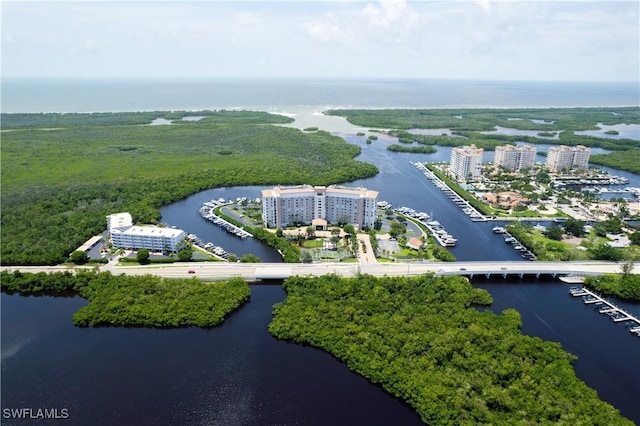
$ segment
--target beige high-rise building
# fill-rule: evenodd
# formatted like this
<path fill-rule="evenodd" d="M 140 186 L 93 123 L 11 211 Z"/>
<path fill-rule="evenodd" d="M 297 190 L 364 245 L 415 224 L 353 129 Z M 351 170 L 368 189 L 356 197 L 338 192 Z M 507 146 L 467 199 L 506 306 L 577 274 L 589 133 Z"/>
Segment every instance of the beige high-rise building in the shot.
<path fill-rule="evenodd" d="M 331 223 L 349 223 L 359 227 L 373 227 L 376 217 L 377 202 L 378 192 L 361 187 L 355 188 L 333 185 L 327 187 L 323 186 L 300 185 L 291 187 L 277 186 L 271 189 L 262 190 L 262 199 L 263 221 L 268 228 L 285 227 L 289 224 L 297 222 L 309 224 L 315 219 L 321 219 Z"/>
<path fill-rule="evenodd" d="M 480 177 L 483 154 L 483 148 L 478 148 L 474 145 L 470 146 L 456 147 L 452 149 L 450 165 L 449 170 L 460 179 L 466 179 L 469 177 Z"/>
<path fill-rule="evenodd" d="M 587 169 L 590 153 L 590 148 L 580 145 L 570 147 L 568 146 L 563 145 L 550 147 L 547 155 L 546 166 L 550 171 L 557 172 L 563 169 Z"/>
<path fill-rule="evenodd" d="M 517 146 L 508 145 L 504 146 L 498 146 L 495 150 L 494 165 L 498 167 L 500 166 L 515 171 L 531 167 L 535 164 L 536 148 L 529 145 Z"/>

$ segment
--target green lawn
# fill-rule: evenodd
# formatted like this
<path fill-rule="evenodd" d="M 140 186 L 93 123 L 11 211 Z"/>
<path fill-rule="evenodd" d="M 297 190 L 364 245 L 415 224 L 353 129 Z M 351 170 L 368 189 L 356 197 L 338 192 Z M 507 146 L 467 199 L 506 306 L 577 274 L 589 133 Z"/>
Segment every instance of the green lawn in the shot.
<path fill-rule="evenodd" d="M 314 239 L 312 240 L 305 240 L 303 243 L 303 247 L 308 248 L 318 248 L 323 246 L 323 240 L 321 239 Z"/>

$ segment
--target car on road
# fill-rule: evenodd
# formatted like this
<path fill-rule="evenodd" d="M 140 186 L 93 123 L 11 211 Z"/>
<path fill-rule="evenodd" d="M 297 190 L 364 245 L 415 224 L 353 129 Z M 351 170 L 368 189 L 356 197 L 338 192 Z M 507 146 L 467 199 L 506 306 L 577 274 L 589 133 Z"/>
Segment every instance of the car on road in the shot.
<path fill-rule="evenodd" d="M 188 270 L 188 273 L 190 274 L 194 274 L 197 272 L 194 270 Z"/>

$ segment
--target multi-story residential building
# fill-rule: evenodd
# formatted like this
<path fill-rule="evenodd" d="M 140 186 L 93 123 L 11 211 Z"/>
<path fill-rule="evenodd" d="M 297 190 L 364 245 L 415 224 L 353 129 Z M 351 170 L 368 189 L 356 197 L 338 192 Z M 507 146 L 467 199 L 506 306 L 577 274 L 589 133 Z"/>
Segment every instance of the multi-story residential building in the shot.
<path fill-rule="evenodd" d="M 127 212 L 123 212 L 121 213 L 115 213 L 107 216 L 107 228 L 110 233 L 113 228 L 128 227 L 133 226 L 132 218 L 131 214 Z"/>
<path fill-rule="evenodd" d="M 154 251 L 165 251 L 176 252 L 181 248 L 186 234 L 183 230 L 174 228 L 164 228 L 153 226 L 132 226 L 131 214 L 127 213 L 119 213 L 107 216 L 107 221 L 112 243 L 114 247 L 134 250 L 141 249 L 146 249 Z"/>
<path fill-rule="evenodd" d="M 481 175 L 481 169 L 483 154 L 483 149 L 478 148 L 474 145 L 468 146 L 456 147 L 452 149 L 450 165 L 449 169 L 458 179 L 465 180 L 469 177 L 477 177 Z"/>
<path fill-rule="evenodd" d="M 527 168 L 533 167 L 535 162 L 536 148 L 529 145 L 517 146 L 508 145 L 504 146 L 498 146 L 495 150 L 494 165 L 498 167 L 504 167 L 511 170 L 516 171 Z"/>
<path fill-rule="evenodd" d="M 547 155 L 546 166 L 550 171 L 557 172 L 566 169 L 587 169 L 590 152 L 590 148 L 580 145 L 570 147 L 568 146 L 563 145 L 550 147 Z"/>
<path fill-rule="evenodd" d="M 271 189 L 262 190 L 262 198 L 263 220 L 267 227 L 285 227 L 289 224 L 296 223 L 310 223 L 315 219 L 321 219 L 333 223 L 350 223 L 361 228 L 375 225 L 378 192 L 362 188 L 352 188 L 334 185 L 326 187 L 322 186 L 301 185 L 290 187 L 277 186 Z"/>

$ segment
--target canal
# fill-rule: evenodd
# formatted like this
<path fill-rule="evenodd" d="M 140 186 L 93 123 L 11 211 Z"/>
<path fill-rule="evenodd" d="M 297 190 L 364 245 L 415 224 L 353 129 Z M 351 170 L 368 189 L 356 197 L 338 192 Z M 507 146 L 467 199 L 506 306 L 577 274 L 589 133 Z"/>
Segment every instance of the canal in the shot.
<path fill-rule="evenodd" d="M 380 170 L 376 176 L 351 182 L 345 185 L 352 186 L 363 186 L 379 192 L 379 199 L 391 203 L 394 207 L 405 206 L 428 213 L 445 227 L 458 241 L 457 247 L 448 249 L 460 260 L 522 260 L 521 255 L 510 246 L 503 243 L 503 238 L 490 232 L 494 226 L 505 224 L 500 222 L 473 222 L 456 205 L 409 163 L 410 161 L 433 162 L 450 161 L 451 147 L 436 147 L 438 151 L 433 154 L 415 154 L 390 152 L 385 148 L 394 140 L 383 135 L 371 144 L 366 144 L 366 137 L 349 134 L 340 134 L 347 142 L 360 146 L 362 151 L 357 160 L 375 164 Z M 264 262 L 281 262 L 280 255 L 263 243 L 252 239 L 242 240 L 199 217 L 198 210 L 204 202 L 219 198 L 234 199 L 240 197 L 255 198 L 261 196 L 262 186 L 244 186 L 240 187 L 211 189 L 191 196 L 183 200 L 161 208 L 162 220 L 187 232 L 196 234 L 205 241 L 210 241 L 239 256 L 249 253 L 257 254 Z M 611 173 L 628 178 L 631 186 L 640 186 L 640 177 L 631 173 L 604 168 Z M 485 162 L 493 160 L 493 151 L 487 151 L 484 157 Z M 545 151 L 549 145 L 538 145 L 538 150 Z M 544 157 L 538 155 L 537 162 L 544 162 Z M 605 152 L 597 147 L 594 152 Z"/>
<path fill-rule="evenodd" d="M 229 317 L 222 326 L 208 330 L 193 328 L 170 330 L 111 328 L 83 329 L 72 326 L 72 314 L 87 302 L 81 298 L 21 297 L 2 294 L 2 408 L 68 408 L 67 424 L 211 424 L 230 425 L 299 424 L 410 425 L 422 423 L 411 408 L 347 369 L 345 365 L 318 349 L 274 340 L 267 331 L 273 305 L 286 297 L 280 285 L 253 285 L 251 301 Z M 575 365 L 577 375 L 629 418 L 640 424 L 640 373 L 637 368 L 640 357 L 640 340 L 575 298 L 569 297 L 567 286 L 551 280 L 511 280 L 479 278 L 472 283 L 489 291 L 495 299 L 492 309 L 498 313 L 511 306 L 522 314 L 524 333 L 560 343 L 579 358 Z M 493 223 L 474 223 L 411 165 L 409 161 L 448 161 L 451 149 L 439 147 L 435 155 L 389 153 L 384 138 L 367 145 L 363 136 L 343 135 L 347 141 L 363 147 L 358 159 L 376 164 L 381 171 L 377 176 L 350 183 L 378 190 L 382 200 L 427 212 L 444 225 L 460 242 L 452 251 L 459 260 L 518 260 L 521 256 L 490 231 Z M 253 239 L 239 240 L 200 218 L 197 212 L 202 203 L 214 198 L 258 197 L 263 187 L 242 187 L 207 190 L 161 209 L 163 220 L 238 254 L 255 253 L 264 261 L 281 261 L 276 252 Z M 640 306 L 623 304 L 629 310 L 640 315 Z M 3 424 L 22 424 L 5 420 Z"/>

